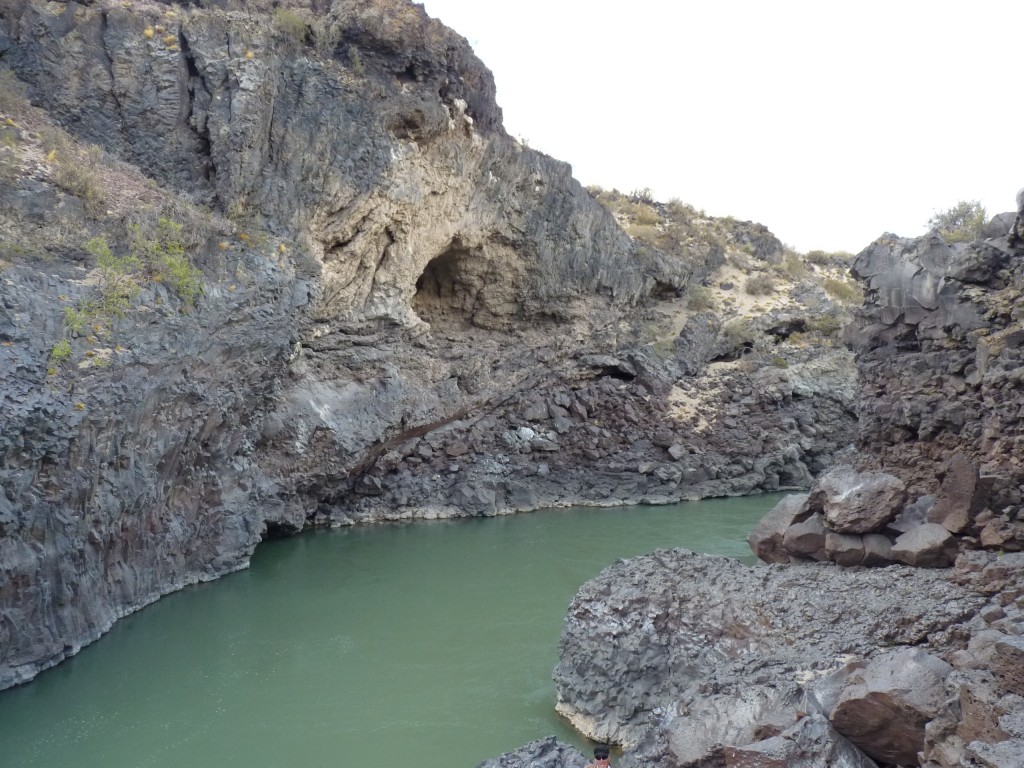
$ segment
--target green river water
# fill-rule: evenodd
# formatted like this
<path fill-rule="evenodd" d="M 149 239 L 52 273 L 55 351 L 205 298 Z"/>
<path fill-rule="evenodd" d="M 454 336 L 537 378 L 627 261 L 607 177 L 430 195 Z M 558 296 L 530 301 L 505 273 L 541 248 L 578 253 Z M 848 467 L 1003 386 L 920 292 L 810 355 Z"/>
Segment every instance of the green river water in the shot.
<path fill-rule="evenodd" d="M 104 638 L 29 684 L 0 693 L 0 766 L 7 768 L 404 768 L 465 768 L 551 733 L 584 749 L 588 745 L 555 715 L 552 677 L 563 615 L 578 586 L 616 559 L 676 545 L 753 561 L 744 539 L 758 519 L 781 497 L 771 495 L 657 507 L 553 510 L 509 517 L 320 531 L 260 545 L 248 570 L 176 593 L 119 622 Z"/>

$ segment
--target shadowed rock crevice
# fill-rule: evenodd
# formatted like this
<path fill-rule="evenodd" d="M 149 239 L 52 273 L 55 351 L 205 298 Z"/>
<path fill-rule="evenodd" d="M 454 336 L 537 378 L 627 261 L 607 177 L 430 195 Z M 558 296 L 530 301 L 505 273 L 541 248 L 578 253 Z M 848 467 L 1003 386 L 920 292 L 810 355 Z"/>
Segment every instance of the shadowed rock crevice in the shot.
<path fill-rule="evenodd" d="M 193 132 L 197 140 L 198 155 L 196 159 L 196 166 L 202 178 L 207 182 L 215 182 L 216 170 L 213 160 L 213 148 L 205 119 L 212 97 L 205 81 L 197 66 L 186 35 L 180 29 L 177 37 L 188 72 L 187 87 L 188 94 L 187 107 L 184 122 Z M 197 109 L 197 103 L 202 106 Z"/>
<path fill-rule="evenodd" d="M 297 525 L 284 521 L 267 520 L 260 540 L 262 542 L 275 539 L 286 538 L 294 535 L 301 530 L 301 525 Z"/>
<path fill-rule="evenodd" d="M 489 328 L 499 327 L 507 322 L 501 317 L 513 314 L 519 309 L 511 290 L 495 269 L 495 265 L 484 257 L 480 249 L 471 249 L 455 238 L 447 249 L 429 262 L 416 282 L 416 291 L 411 301 L 412 308 L 419 318 L 436 329 L 454 329 L 470 326 Z"/>
<path fill-rule="evenodd" d="M 469 323 L 479 286 L 466 269 L 468 261 L 472 258 L 469 252 L 453 243 L 452 247 L 429 262 L 416 283 L 416 292 L 412 301 L 412 308 L 420 318 L 433 326 Z"/>

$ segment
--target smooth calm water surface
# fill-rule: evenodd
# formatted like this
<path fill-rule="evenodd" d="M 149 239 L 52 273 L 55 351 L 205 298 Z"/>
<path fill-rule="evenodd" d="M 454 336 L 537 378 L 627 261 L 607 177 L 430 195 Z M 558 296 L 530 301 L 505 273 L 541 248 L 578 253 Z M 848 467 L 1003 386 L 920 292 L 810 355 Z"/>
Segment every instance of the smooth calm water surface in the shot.
<path fill-rule="evenodd" d="M 554 714 L 553 670 L 563 615 L 578 586 L 616 559 L 675 545 L 752 561 L 744 536 L 780 496 L 774 495 L 658 507 L 558 510 L 508 517 L 323 531 L 261 544 L 249 570 L 174 594 L 118 623 L 103 639 L 29 684 L 0 694 L 0 764 L 6 768 L 324 768 L 344 765 L 359 768 L 466 768 L 550 733 L 583 747 L 587 745 Z"/>

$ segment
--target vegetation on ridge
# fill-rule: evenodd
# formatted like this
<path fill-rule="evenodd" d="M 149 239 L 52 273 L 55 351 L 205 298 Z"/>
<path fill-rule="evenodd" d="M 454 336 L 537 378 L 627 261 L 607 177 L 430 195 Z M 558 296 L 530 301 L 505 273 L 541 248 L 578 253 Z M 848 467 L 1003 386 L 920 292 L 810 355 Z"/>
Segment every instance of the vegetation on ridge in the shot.
<path fill-rule="evenodd" d="M 927 225 L 930 229 L 935 230 L 948 242 L 967 242 L 980 239 L 983 228 L 987 220 L 987 213 L 980 201 L 961 201 L 950 208 L 936 212 L 929 220 Z"/>
<path fill-rule="evenodd" d="M 721 345 L 749 363 L 786 367 L 786 355 L 799 356 L 801 350 L 837 344 L 840 329 L 850 320 L 850 309 L 863 301 L 863 292 L 849 274 L 852 254 L 813 251 L 805 255 L 783 245 L 764 226 L 727 217 L 713 217 L 680 201 L 657 202 L 648 188 L 627 194 L 592 185 L 587 191 L 613 215 L 629 236 L 683 262 L 691 276 L 682 302 L 659 301 L 650 309 L 644 332 L 659 355 L 672 355 L 676 338 L 692 313 L 713 312 L 723 324 L 719 337 Z M 788 317 L 781 325 L 775 318 Z"/>

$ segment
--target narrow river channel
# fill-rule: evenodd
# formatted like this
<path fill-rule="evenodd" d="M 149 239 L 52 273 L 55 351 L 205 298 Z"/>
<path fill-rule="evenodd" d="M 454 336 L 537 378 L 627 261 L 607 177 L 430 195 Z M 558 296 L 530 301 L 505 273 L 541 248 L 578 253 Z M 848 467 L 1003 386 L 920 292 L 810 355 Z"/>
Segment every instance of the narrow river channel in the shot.
<path fill-rule="evenodd" d="M 503 518 L 417 523 L 315 532 L 260 545 L 249 570 L 174 594 L 118 623 L 104 638 L 28 685 L 0 693 L 0 764 L 14 768 L 307 768 L 464 768 L 551 733 L 584 749 L 587 745 L 555 715 L 552 675 L 564 611 L 578 587 L 616 559 L 676 546 L 753 561 L 744 539 L 756 522 L 781 496 L 772 495 L 654 507 L 554 510 Z"/>

